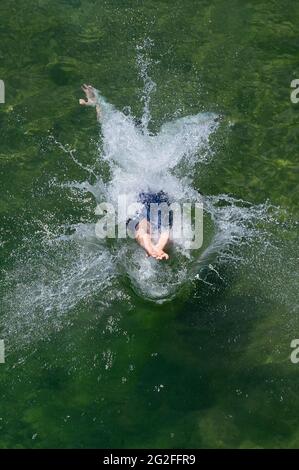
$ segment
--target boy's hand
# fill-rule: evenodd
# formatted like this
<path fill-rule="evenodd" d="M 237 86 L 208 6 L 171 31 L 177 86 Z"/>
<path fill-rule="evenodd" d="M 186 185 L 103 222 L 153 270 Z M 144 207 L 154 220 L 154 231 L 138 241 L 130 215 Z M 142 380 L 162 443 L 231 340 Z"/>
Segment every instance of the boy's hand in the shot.
<path fill-rule="evenodd" d="M 82 99 L 79 100 L 79 104 L 83 106 L 96 106 L 97 102 L 97 98 L 95 90 L 91 85 L 87 85 L 85 84 L 81 87 L 87 98 L 86 100 Z"/>

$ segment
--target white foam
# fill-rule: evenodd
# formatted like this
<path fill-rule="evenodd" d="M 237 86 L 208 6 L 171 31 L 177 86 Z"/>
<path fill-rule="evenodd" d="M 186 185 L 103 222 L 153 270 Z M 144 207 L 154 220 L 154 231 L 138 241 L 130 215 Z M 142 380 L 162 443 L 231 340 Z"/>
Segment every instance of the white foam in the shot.
<path fill-rule="evenodd" d="M 198 276 L 202 265 L 208 266 L 215 255 L 227 253 L 230 245 L 248 241 L 261 231 L 255 227 L 255 221 L 268 220 L 268 205 L 254 206 L 224 195 L 203 198 L 204 206 L 215 227 L 215 234 L 203 252 L 186 252 L 179 245 L 173 248 L 170 261 L 163 263 L 146 257 L 141 248 L 132 240 L 118 241 L 113 244 L 98 240 L 94 233 L 94 225 L 83 222 L 65 227 L 56 227 L 52 216 L 46 225 L 42 220 L 40 232 L 24 243 L 26 255 L 14 254 L 15 265 L 12 271 L 8 273 L 6 281 L 9 287 L 3 305 L 7 313 L 2 318 L 5 334 L 11 337 L 23 337 L 23 341 L 44 335 L 54 329 L 62 328 L 67 324 L 68 312 L 81 303 L 100 295 L 103 309 L 117 298 L 129 300 L 130 290 L 117 281 L 125 274 L 133 287 L 140 295 L 158 302 L 168 300 L 176 295 L 183 284 Z M 209 151 L 209 138 L 217 129 L 216 114 L 205 113 L 177 118 L 162 125 L 157 135 L 152 135 L 148 128 L 151 122 L 150 103 L 155 84 L 148 74 L 148 62 L 143 62 L 143 48 L 140 48 L 138 58 L 140 74 L 144 81 L 142 100 L 144 106 L 141 128 L 135 125 L 133 116 L 127 116 L 109 103 L 99 95 L 102 111 L 101 133 L 103 141 L 103 152 L 99 157 L 110 164 L 111 180 L 105 184 L 92 168 L 82 166 L 79 155 L 65 145 L 58 144 L 60 149 L 67 153 L 93 181 L 62 183 L 52 182 L 53 188 L 68 190 L 74 198 L 78 193 L 94 195 L 95 203 L 106 201 L 116 203 L 119 195 L 126 194 L 131 203 L 141 191 L 164 191 L 176 201 L 203 200 L 192 186 L 192 175 L 194 168 L 206 162 Z M 83 201 L 78 196 L 78 205 Z"/>

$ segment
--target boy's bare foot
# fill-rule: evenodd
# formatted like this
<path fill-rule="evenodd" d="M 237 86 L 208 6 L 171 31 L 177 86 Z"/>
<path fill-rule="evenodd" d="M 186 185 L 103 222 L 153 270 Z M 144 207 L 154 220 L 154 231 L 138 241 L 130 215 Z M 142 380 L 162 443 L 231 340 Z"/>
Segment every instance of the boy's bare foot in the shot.
<path fill-rule="evenodd" d="M 169 255 L 163 251 L 163 249 L 167 242 L 169 237 L 166 233 L 161 236 L 158 243 L 155 245 L 152 243 L 150 226 L 146 219 L 144 219 L 139 222 L 139 226 L 136 232 L 135 238 L 137 242 L 146 251 L 146 255 L 154 258 L 158 260 L 169 259 Z"/>
<path fill-rule="evenodd" d="M 164 259 L 168 260 L 169 259 L 169 255 L 160 248 L 156 246 L 154 248 L 156 255 L 156 259 L 160 260 Z"/>
<path fill-rule="evenodd" d="M 164 259 L 168 259 L 169 258 L 168 254 L 163 251 L 164 250 L 159 249 L 154 245 L 148 245 L 145 247 L 147 248 L 143 247 L 145 249 L 147 257 L 152 257 L 158 260 Z"/>
<path fill-rule="evenodd" d="M 158 254 L 154 248 L 153 246 L 151 247 L 147 247 L 146 252 L 148 257 L 158 258 Z"/>
<path fill-rule="evenodd" d="M 160 260 L 164 259 L 168 260 L 169 259 L 169 255 L 164 251 L 164 249 L 167 244 L 169 240 L 169 233 L 167 232 L 162 232 L 156 245 L 154 245 L 154 249 L 156 253 L 157 254 L 156 259 Z"/>

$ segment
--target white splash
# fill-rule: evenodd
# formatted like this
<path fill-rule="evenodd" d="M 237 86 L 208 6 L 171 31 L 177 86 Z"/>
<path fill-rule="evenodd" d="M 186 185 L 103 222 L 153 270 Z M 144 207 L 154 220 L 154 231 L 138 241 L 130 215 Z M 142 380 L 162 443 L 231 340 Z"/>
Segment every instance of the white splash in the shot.
<path fill-rule="evenodd" d="M 100 242 L 94 235 L 94 214 L 89 223 L 84 221 L 59 227 L 55 226 L 55 216 L 39 223 L 35 236 L 30 239 L 22 250 L 25 254 L 11 254 L 15 259 L 14 269 L 7 273 L 6 282 L 8 287 L 3 302 L 4 309 L 7 313 L 2 318 L 3 334 L 30 342 L 32 338 L 44 336 L 53 329 L 63 328 L 69 322 L 67 313 L 83 302 L 99 297 L 102 310 L 116 300 L 129 302 L 130 294 L 129 281 L 134 290 L 144 297 L 159 303 L 175 297 L 183 284 L 199 276 L 201 266 L 208 266 L 218 253 L 224 253 L 227 248 L 246 239 L 247 243 L 256 233 L 254 221 L 268 218 L 268 210 L 266 204 L 255 207 L 224 195 L 213 197 L 202 197 L 192 185 L 193 169 L 206 162 L 210 152 L 209 136 L 217 130 L 217 116 L 209 112 L 179 118 L 162 125 L 159 132 L 153 136 L 148 129 L 151 121 L 150 100 L 156 85 L 148 74 L 149 60 L 143 61 L 143 46 L 138 52 L 138 63 L 144 84 L 142 99 L 144 106 L 141 127 L 136 125 L 133 116 L 127 116 L 112 105 L 99 94 L 99 100 L 102 108 L 101 131 L 103 152 L 99 157 L 109 163 L 111 178 L 107 184 L 98 176 L 93 168 L 82 166 L 79 156 L 66 145 L 58 144 L 59 148 L 70 156 L 91 179 L 84 182 L 51 183 L 59 191 L 67 191 L 82 204 L 82 195 L 93 195 L 96 204 L 105 200 L 116 205 L 119 195 L 126 194 L 129 202 L 134 202 L 141 191 L 165 191 L 175 202 L 203 200 L 206 213 L 206 222 L 204 226 L 204 246 L 202 250 L 189 253 L 183 250 L 179 245 L 172 248 L 170 262 L 162 263 L 146 257 L 142 250 L 133 240 L 119 241 L 112 243 Z"/>

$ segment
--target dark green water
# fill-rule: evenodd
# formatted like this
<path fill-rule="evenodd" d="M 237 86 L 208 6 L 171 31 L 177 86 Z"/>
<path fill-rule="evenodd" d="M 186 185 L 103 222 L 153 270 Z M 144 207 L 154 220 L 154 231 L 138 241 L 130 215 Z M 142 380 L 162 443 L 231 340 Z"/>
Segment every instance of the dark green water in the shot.
<path fill-rule="evenodd" d="M 6 83 L 6 104 L 0 104 L 0 164 L 1 334 L 7 349 L 6 363 L 0 365 L 0 447 L 186 447 L 299 447 L 298 421 L 299 405 L 299 365 L 290 363 L 291 340 L 299 336 L 298 299 L 298 183 L 299 105 L 290 103 L 290 82 L 299 76 L 299 10 L 294 2 L 213 0 L 209 1 L 33 0 L 0 0 L 0 78 Z M 175 118 L 210 111 L 223 117 L 209 144 L 213 155 L 206 164 L 195 165 L 192 175 L 192 187 L 214 197 L 225 195 L 216 207 L 229 206 L 221 221 L 230 227 L 244 225 L 243 235 L 221 252 L 199 280 L 194 276 L 177 288 L 175 296 L 163 305 L 152 302 L 132 290 L 126 273 L 111 267 L 107 249 L 97 265 L 95 258 L 96 249 L 63 241 L 74 224 L 85 226 L 94 219 L 95 200 L 90 193 L 70 189 L 70 183 L 94 182 L 54 141 L 75 149 L 77 159 L 107 182 L 110 168 L 98 156 L 98 130 L 93 113 L 79 108 L 80 85 L 86 81 L 95 85 L 120 110 L 129 105 L 133 114 L 141 117 L 143 85 L 136 65 L 137 49 L 148 38 L 153 42 L 146 52 L 150 58 L 150 75 L 157 86 L 151 101 L 151 131 L 156 132 L 162 124 Z"/>

